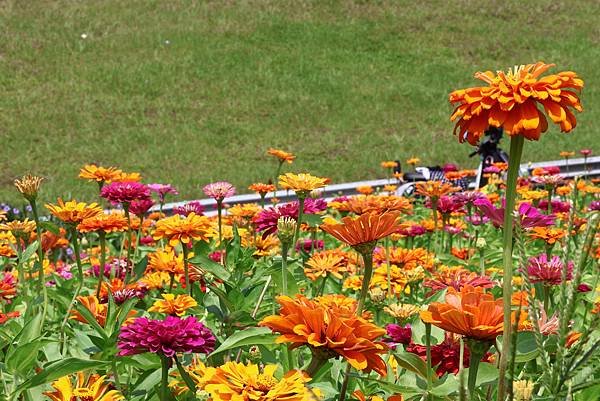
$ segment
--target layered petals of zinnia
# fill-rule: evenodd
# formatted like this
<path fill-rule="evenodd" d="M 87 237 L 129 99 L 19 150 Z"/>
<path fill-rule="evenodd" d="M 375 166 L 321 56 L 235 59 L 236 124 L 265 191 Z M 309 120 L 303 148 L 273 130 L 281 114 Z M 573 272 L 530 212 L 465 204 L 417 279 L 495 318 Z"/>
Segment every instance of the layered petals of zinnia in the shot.
<path fill-rule="evenodd" d="M 53 391 L 44 392 L 44 395 L 48 397 L 53 401 L 70 401 L 75 400 L 98 401 L 118 401 L 125 400 L 124 396 L 117 390 L 109 390 L 109 383 L 105 382 L 107 376 L 100 376 L 94 373 L 87 378 L 82 372 L 77 373 L 75 383 L 73 383 L 71 376 L 64 376 L 60 378 L 52 383 Z"/>
<path fill-rule="evenodd" d="M 45 206 L 50 212 L 54 216 L 65 223 L 70 224 L 77 224 L 88 218 L 95 216 L 102 212 L 102 208 L 96 203 L 87 204 L 83 202 L 79 202 L 72 200 L 65 203 L 62 199 L 58 199 L 58 205 L 50 204 L 46 204 Z"/>
<path fill-rule="evenodd" d="M 421 312 L 421 319 L 426 323 L 432 324 L 449 332 L 462 335 L 468 338 L 483 341 L 492 341 L 503 332 L 503 299 L 494 299 L 493 294 L 486 294 L 482 288 L 466 285 L 459 292 L 453 288 L 449 288 L 445 298 L 445 303 L 435 302 L 429 305 L 428 310 Z M 521 312 L 520 317 L 524 320 L 525 314 Z"/>
<path fill-rule="evenodd" d="M 342 218 L 342 224 L 325 224 L 320 226 L 321 229 L 341 241 L 353 247 L 359 245 L 373 242 L 385 237 L 395 232 L 399 229 L 398 220 L 398 213 L 392 212 L 387 212 L 380 214 L 366 213 L 355 219 L 348 217 Z"/>
<path fill-rule="evenodd" d="M 575 127 L 577 122 L 572 110 L 583 111 L 577 92 L 583 88 L 584 82 L 573 72 L 569 71 L 541 77 L 539 76 L 555 65 L 539 62 L 535 64 L 521 65 L 506 73 L 499 71 L 495 74 L 490 71 L 476 73 L 474 77 L 485 82 L 488 86 L 473 87 L 454 91 L 449 95 L 449 101 L 457 105 L 451 117 L 451 121 L 458 120 L 454 128 L 460 142 L 466 140 L 475 146 L 489 126 L 502 127 L 510 135 L 522 135 L 529 140 L 538 140 L 541 134 L 548 129 L 547 115 L 553 122 L 559 125 L 562 132 L 569 132 Z"/>
<path fill-rule="evenodd" d="M 175 215 L 159 220 L 156 224 L 153 236 L 154 240 L 159 240 L 163 238 L 168 239 L 170 246 L 176 246 L 179 242 L 187 244 L 192 240 L 200 240 L 207 241 L 215 235 L 215 231 L 209 218 L 205 216 L 199 216 L 192 212 L 186 216 Z"/>
<path fill-rule="evenodd" d="M 221 366 L 216 368 L 211 367 L 207 368 L 199 386 L 210 395 L 210 399 L 214 401 L 246 400 L 283 401 L 308 401 L 313 399 L 311 390 L 307 388 L 305 383 L 311 379 L 298 370 L 289 371 L 279 380 L 275 375 L 278 366 L 270 363 L 261 369 L 258 365 L 250 363 L 246 365 L 238 362 L 228 362 Z"/>
<path fill-rule="evenodd" d="M 281 306 L 279 315 L 267 316 L 258 325 L 268 327 L 273 331 L 282 334 L 277 338 L 276 343 L 291 343 L 292 349 L 306 344 L 332 356 L 341 355 L 353 368 L 367 372 L 374 370 L 382 376 L 386 375 L 386 365 L 380 355 L 387 352 L 387 346 L 382 341 L 375 341 L 379 337 L 385 335 L 385 330 L 357 316 L 351 308 L 335 307 L 329 302 L 322 303 L 317 300 L 311 300 L 299 295 L 295 299 L 285 296 L 278 297 L 277 301 Z"/>

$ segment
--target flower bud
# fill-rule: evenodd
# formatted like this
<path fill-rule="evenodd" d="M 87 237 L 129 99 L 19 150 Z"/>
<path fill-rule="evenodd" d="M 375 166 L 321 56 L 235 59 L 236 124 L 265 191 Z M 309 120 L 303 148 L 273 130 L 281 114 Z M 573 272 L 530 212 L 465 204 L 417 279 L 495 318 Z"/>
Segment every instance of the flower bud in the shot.
<path fill-rule="evenodd" d="M 480 250 L 484 249 L 487 245 L 485 238 L 478 238 L 476 242 L 476 248 Z"/>
<path fill-rule="evenodd" d="M 202 401 L 206 401 L 210 399 L 210 393 L 203 389 L 198 389 L 195 395 L 197 400 Z"/>
<path fill-rule="evenodd" d="M 250 360 L 256 362 L 260 361 L 262 358 L 262 354 L 259 347 L 256 345 L 254 345 L 249 348 L 248 355 Z"/>
<path fill-rule="evenodd" d="M 513 385 L 514 401 L 529 401 L 532 399 L 533 387 L 533 382 L 526 380 L 513 381 Z"/>
<path fill-rule="evenodd" d="M 380 287 L 375 287 L 369 290 L 369 295 L 372 301 L 376 303 L 380 303 L 386 300 L 386 294 Z"/>
<path fill-rule="evenodd" d="M 282 243 L 289 243 L 293 239 L 297 224 L 296 220 L 290 217 L 283 216 L 278 219 L 277 223 L 278 235 L 279 238 Z"/>
<path fill-rule="evenodd" d="M 41 184 L 44 178 L 38 176 L 34 176 L 29 174 L 24 176 L 20 179 L 15 179 L 14 184 L 18 191 L 30 202 L 35 201 Z"/>

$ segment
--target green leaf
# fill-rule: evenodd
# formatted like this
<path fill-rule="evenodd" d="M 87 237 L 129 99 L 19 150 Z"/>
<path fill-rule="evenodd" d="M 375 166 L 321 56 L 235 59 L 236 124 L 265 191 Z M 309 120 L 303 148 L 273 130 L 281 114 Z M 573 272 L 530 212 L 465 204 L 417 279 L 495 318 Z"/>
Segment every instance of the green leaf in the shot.
<path fill-rule="evenodd" d="M 485 384 L 497 381 L 498 379 L 498 369 L 493 365 L 489 363 L 481 362 L 478 368 L 477 374 L 476 387 L 479 387 Z M 469 368 L 466 368 L 464 374 L 466 379 L 469 374 Z"/>
<path fill-rule="evenodd" d="M 11 352 L 6 355 L 6 366 L 9 372 L 13 373 L 19 373 L 22 375 L 26 375 L 32 368 L 37 359 L 38 354 L 41 348 L 52 341 L 47 339 L 41 339 L 41 338 L 30 342 L 22 344 L 15 348 Z"/>
<path fill-rule="evenodd" d="M 515 362 L 520 363 L 527 362 L 537 358 L 539 353 L 535 339 L 535 334 L 532 332 L 520 332 L 517 334 L 516 353 Z"/>
<path fill-rule="evenodd" d="M 213 261 L 205 255 L 194 252 L 194 257 L 190 258 L 189 262 L 212 274 L 219 279 L 226 282 L 230 277 L 230 273 L 221 265 Z"/>
<path fill-rule="evenodd" d="M 37 250 L 39 243 L 38 241 L 34 241 L 28 246 L 22 254 L 21 261 L 24 262 L 28 260 L 34 255 Z"/>
<path fill-rule="evenodd" d="M 273 344 L 277 335 L 271 333 L 271 329 L 260 327 L 253 327 L 235 333 L 224 341 L 210 356 L 213 356 L 228 350 L 248 345 L 269 344 Z"/>
<path fill-rule="evenodd" d="M 401 351 L 396 351 L 393 355 L 398 363 L 399 366 L 420 376 L 425 379 L 427 379 L 427 366 L 425 362 L 420 357 L 415 354 L 400 350 Z M 437 377 L 433 371 L 431 376 L 435 379 Z"/>
<path fill-rule="evenodd" d="M 14 398 L 23 391 L 55 380 L 61 377 L 77 372 L 90 369 L 97 369 L 105 366 L 109 364 L 109 361 L 101 361 L 87 360 L 69 357 L 61 360 L 51 362 L 46 365 L 41 372 L 27 380 L 17 387 L 15 395 L 13 395 Z"/>
<path fill-rule="evenodd" d="M 55 224 L 49 221 L 43 221 L 45 222 L 40 222 L 40 229 L 48 231 L 56 235 L 60 235 L 60 231 L 59 227 Z"/>
<path fill-rule="evenodd" d="M 42 317 L 41 313 L 33 316 L 30 320 L 28 320 L 24 326 L 12 341 L 6 353 L 11 354 L 15 347 L 32 342 L 35 339 L 39 338 L 41 333 Z"/>
<path fill-rule="evenodd" d="M 93 328 L 95 332 L 99 335 L 106 341 L 108 341 L 109 337 L 106 333 L 104 329 L 96 320 L 96 319 L 86 306 L 79 302 L 76 302 L 74 306 L 75 310 L 81 314 L 85 319 L 89 325 Z"/>

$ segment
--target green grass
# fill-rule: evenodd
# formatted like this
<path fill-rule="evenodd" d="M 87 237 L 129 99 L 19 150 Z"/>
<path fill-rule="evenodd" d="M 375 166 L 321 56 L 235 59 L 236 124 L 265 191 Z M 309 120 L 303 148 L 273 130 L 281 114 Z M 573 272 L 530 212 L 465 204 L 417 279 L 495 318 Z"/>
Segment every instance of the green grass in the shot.
<path fill-rule="evenodd" d="M 381 177 L 380 160 L 405 159 L 416 154 L 428 165 L 452 161 L 474 167 L 476 160 L 467 161 L 468 145 L 459 145 L 453 135 L 447 94 L 455 88 L 478 85 L 471 75 L 478 70 L 495 70 L 540 60 L 558 64 L 552 71 L 576 70 L 587 83 L 581 98 L 586 111 L 578 116 L 579 125 L 571 135 L 563 135 L 553 126 L 540 143 L 526 143 L 526 160 L 556 159 L 559 151 L 597 145 L 595 121 L 600 117 L 599 83 L 600 29 L 595 16 L 600 15 L 600 3 L 594 0 L 482 1 L 274 1 L 270 2 L 109 0 L 99 2 L 6 0 L 0 3 L 0 141 L 0 201 L 18 199 L 11 180 L 29 171 L 46 177 L 43 200 L 63 198 L 93 199 L 97 186 L 76 179 L 79 167 L 92 161 L 142 173 L 146 182 L 170 182 L 180 189 L 182 199 L 201 197 L 200 187 L 212 180 L 229 180 L 243 190 L 249 183 L 272 176 L 277 164 L 264 153 L 270 145 L 292 151 L 299 157 L 290 169 L 331 177 L 335 182 Z"/>

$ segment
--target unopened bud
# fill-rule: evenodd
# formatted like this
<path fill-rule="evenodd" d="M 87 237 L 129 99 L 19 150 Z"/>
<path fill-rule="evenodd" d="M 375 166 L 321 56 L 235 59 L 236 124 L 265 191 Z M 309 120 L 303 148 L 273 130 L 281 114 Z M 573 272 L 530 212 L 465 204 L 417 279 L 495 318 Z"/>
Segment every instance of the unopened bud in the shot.
<path fill-rule="evenodd" d="M 281 242 L 289 243 L 293 239 L 297 224 L 296 220 L 290 217 L 283 216 L 278 219 L 277 223 L 278 235 Z"/>
<path fill-rule="evenodd" d="M 262 358 L 262 354 L 259 347 L 256 345 L 254 345 L 250 347 L 248 353 L 249 358 L 253 361 L 260 361 Z"/>
<path fill-rule="evenodd" d="M 487 246 L 487 242 L 486 242 L 485 238 L 478 238 L 476 242 L 476 247 L 481 250 L 485 248 Z"/>
<path fill-rule="evenodd" d="M 29 174 L 24 176 L 20 179 L 15 179 L 14 184 L 20 193 L 30 202 L 35 201 L 41 184 L 44 178 L 38 176 L 34 176 Z"/>
<path fill-rule="evenodd" d="M 197 400 L 200 401 L 206 401 L 210 399 L 210 393 L 203 389 L 198 389 L 200 390 L 197 390 L 195 395 Z"/>
<path fill-rule="evenodd" d="M 385 301 L 386 295 L 386 294 L 382 289 L 378 287 L 373 288 L 369 290 L 369 295 L 372 301 L 376 303 L 379 303 Z"/>
<path fill-rule="evenodd" d="M 514 401 L 529 401 L 532 399 L 533 387 L 533 382 L 526 380 L 513 381 L 513 385 Z"/>

